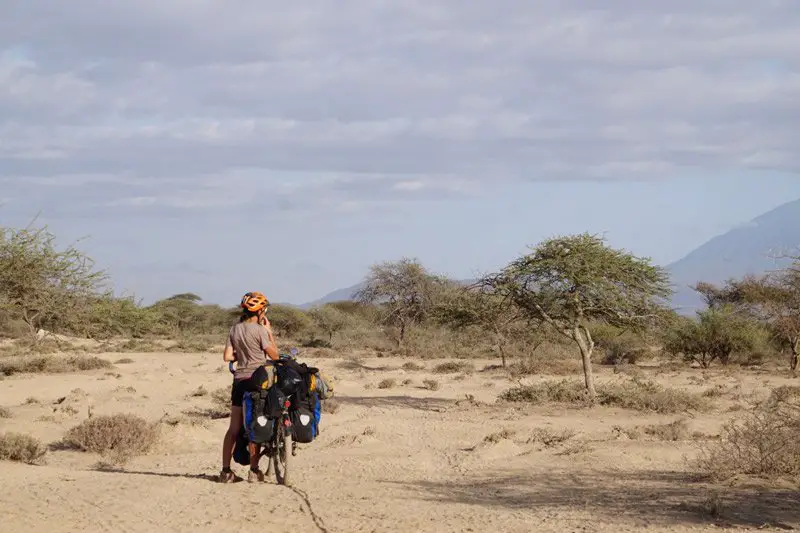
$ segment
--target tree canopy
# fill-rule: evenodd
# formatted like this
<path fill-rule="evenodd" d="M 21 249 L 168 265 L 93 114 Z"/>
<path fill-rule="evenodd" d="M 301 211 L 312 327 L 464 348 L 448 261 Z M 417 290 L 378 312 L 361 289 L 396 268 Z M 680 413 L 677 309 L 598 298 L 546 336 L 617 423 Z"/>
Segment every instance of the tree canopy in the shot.
<path fill-rule="evenodd" d="M 586 388 L 591 396 L 595 396 L 591 360 L 594 344 L 589 327 L 592 322 L 603 322 L 627 329 L 639 329 L 664 316 L 667 311 L 665 300 L 671 293 L 668 276 L 664 269 L 650 264 L 649 258 L 639 258 L 627 252 L 608 247 L 602 238 L 585 233 L 578 235 L 555 237 L 543 241 L 529 253 L 511 262 L 501 272 L 485 277 L 483 283 L 498 295 L 509 299 L 531 320 L 548 325 L 578 344 L 582 356 Z"/>

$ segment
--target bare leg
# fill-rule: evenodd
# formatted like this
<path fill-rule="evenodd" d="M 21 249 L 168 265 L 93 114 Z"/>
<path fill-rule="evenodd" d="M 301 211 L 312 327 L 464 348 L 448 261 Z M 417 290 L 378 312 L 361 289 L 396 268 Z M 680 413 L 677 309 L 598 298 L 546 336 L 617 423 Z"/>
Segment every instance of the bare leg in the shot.
<path fill-rule="evenodd" d="M 251 442 L 249 443 L 250 459 L 250 466 L 251 470 L 255 471 L 259 469 L 260 451 L 260 445 Z"/>
<path fill-rule="evenodd" d="M 241 406 L 231 406 L 230 424 L 224 438 L 223 447 L 223 454 L 222 461 L 223 469 L 230 467 L 233 449 L 240 430 L 241 430 L 243 422 L 243 414 Z"/>

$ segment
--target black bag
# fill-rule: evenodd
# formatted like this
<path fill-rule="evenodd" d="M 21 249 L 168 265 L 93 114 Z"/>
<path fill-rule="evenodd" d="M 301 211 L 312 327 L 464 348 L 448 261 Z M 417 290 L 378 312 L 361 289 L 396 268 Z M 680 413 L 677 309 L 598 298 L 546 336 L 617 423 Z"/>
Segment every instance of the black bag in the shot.
<path fill-rule="evenodd" d="M 298 406 L 298 408 L 291 411 L 290 416 L 292 424 L 293 441 L 300 443 L 309 443 L 313 441 L 316 435 L 315 426 L 316 426 L 314 413 L 305 406 Z"/>
<path fill-rule="evenodd" d="M 266 399 L 263 414 L 269 418 L 277 418 L 281 415 L 284 402 L 287 400 L 287 395 L 278 387 L 274 386 L 265 391 Z"/>
<path fill-rule="evenodd" d="M 291 366 L 283 364 L 279 366 L 277 370 L 278 382 L 278 386 L 285 394 L 290 395 L 298 391 L 302 386 L 304 382 L 303 378 L 297 370 Z"/>
<path fill-rule="evenodd" d="M 252 374 L 245 384 L 245 390 L 252 391 L 256 391 L 262 389 L 268 389 L 274 384 L 275 376 L 275 372 L 274 365 L 270 362 L 259 366 Z"/>
<path fill-rule="evenodd" d="M 243 425 L 248 440 L 254 443 L 263 444 L 271 440 L 274 434 L 276 421 L 281 412 L 281 407 L 286 398 L 275 386 L 268 389 L 255 392 L 245 392 L 243 396 Z"/>
<path fill-rule="evenodd" d="M 235 442 L 235 446 L 233 452 L 232 457 L 235 462 L 241 465 L 250 466 L 250 454 L 248 446 L 249 443 L 247 435 L 245 431 L 240 431 Z"/>

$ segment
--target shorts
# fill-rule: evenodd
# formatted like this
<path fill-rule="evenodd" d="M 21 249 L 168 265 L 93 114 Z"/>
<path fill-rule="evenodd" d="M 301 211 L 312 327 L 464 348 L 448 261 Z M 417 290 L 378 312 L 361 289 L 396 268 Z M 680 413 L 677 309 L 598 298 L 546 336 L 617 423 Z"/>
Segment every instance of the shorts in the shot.
<path fill-rule="evenodd" d="M 252 389 L 251 388 L 250 378 L 245 378 L 247 379 L 234 380 L 232 385 L 231 392 L 231 403 L 233 406 L 240 407 L 243 405 L 243 397 L 245 392 Z"/>

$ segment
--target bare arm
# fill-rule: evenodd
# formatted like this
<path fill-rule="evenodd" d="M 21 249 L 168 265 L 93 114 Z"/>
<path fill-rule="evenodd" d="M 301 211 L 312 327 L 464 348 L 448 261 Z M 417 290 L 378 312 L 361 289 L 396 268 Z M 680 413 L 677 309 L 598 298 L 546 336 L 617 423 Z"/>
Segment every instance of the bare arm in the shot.
<path fill-rule="evenodd" d="M 234 352 L 233 347 L 229 345 L 227 345 L 223 353 L 223 360 L 226 362 L 232 362 L 236 360 Z"/>
<path fill-rule="evenodd" d="M 267 332 L 268 342 L 264 343 L 263 349 L 265 353 L 270 359 L 275 360 L 279 360 L 279 354 L 270 323 L 265 315 L 262 320 L 262 324 Z"/>
<path fill-rule="evenodd" d="M 232 340 L 230 334 L 229 335 L 226 342 L 225 348 L 223 354 L 223 360 L 226 362 L 231 362 L 236 360 L 233 347 Z"/>

